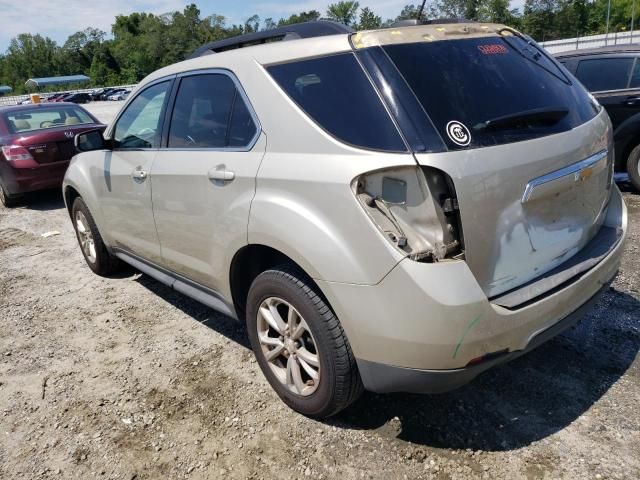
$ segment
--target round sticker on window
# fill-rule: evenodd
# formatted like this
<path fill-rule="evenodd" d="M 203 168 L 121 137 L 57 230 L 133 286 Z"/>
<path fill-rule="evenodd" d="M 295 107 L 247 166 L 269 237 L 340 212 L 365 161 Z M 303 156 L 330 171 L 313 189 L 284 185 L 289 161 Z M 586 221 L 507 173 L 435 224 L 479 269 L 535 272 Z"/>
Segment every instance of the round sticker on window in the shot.
<path fill-rule="evenodd" d="M 460 146 L 468 146 L 471 140 L 471 136 L 469 131 L 465 125 L 460 122 L 456 121 L 450 121 L 446 126 L 446 131 L 450 139 L 456 144 Z"/>

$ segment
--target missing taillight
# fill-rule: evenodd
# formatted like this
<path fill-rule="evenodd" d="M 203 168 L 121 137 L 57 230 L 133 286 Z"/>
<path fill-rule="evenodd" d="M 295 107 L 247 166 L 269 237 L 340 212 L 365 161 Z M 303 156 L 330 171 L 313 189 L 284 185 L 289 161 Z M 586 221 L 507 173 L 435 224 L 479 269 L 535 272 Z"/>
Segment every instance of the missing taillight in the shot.
<path fill-rule="evenodd" d="M 391 243 L 413 260 L 423 262 L 435 262 L 451 258 L 464 259 L 463 246 L 459 222 L 457 201 L 452 183 L 448 182 L 447 175 L 437 169 L 413 167 L 402 167 L 367 173 L 357 178 L 354 183 L 354 189 L 358 199 L 370 217 Z"/>

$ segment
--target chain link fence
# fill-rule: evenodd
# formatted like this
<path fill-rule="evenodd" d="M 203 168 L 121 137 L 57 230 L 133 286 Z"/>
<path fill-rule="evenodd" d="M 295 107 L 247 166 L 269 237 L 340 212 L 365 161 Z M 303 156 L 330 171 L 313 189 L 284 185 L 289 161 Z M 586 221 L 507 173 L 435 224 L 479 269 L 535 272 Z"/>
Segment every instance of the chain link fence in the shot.
<path fill-rule="evenodd" d="M 640 42 L 640 31 L 634 31 L 632 32 L 619 32 L 566 39 L 541 42 L 540 43 L 548 52 L 553 54 L 566 51 L 599 47 L 613 45 L 627 45 Z"/>
<path fill-rule="evenodd" d="M 60 93 L 91 93 L 96 90 L 104 88 L 115 88 L 132 89 L 137 85 L 136 84 L 132 85 L 121 85 L 110 87 L 97 87 L 86 89 L 78 89 L 62 90 L 54 92 L 39 93 L 43 100 L 53 95 Z M 22 95 L 6 96 L 0 97 L 0 106 L 9 106 L 16 105 L 23 101 L 30 99 L 30 94 L 24 94 Z"/>

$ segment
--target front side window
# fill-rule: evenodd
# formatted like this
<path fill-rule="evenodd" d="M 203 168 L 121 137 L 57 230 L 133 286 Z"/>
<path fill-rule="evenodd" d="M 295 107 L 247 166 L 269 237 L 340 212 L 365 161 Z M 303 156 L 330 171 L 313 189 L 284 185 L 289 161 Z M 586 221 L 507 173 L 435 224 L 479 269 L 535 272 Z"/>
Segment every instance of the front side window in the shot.
<path fill-rule="evenodd" d="M 257 127 L 242 96 L 231 78 L 224 74 L 203 74 L 182 78 L 171 117 L 168 148 L 223 148 L 248 146 L 257 133 Z"/>
<path fill-rule="evenodd" d="M 123 149 L 158 148 L 160 144 L 161 132 L 161 121 L 167 96 L 171 85 L 171 81 L 166 81 L 154 85 L 144 90 L 129 104 L 118 120 L 114 132 L 114 148 Z"/>
<path fill-rule="evenodd" d="M 627 84 L 633 63 L 634 58 L 628 57 L 626 58 L 605 58 L 585 60 L 581 60 L 578 65 L 576 72 L 576 76 L 583 84 L 586 88 L 592 92 L 623 89 L 627 88 Z"/>
<path fill-rule="evenodd" d="M 406 147 L 395 126 L 372 85 L 352 53 L 347 53 L 271 66 L 267 68 L 268 72 L 292 100 L 323 129 L 348 144 L 369 149 L 389 151 L 405 151 Z"/>

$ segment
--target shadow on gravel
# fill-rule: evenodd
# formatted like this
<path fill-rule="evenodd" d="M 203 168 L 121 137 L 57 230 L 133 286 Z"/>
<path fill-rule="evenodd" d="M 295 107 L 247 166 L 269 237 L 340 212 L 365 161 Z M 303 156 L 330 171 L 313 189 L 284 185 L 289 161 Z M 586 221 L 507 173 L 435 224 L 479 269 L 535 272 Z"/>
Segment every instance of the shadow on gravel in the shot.
<path fill-rule="evenodd" d="M 251 349 L 244 324 L 233 319 L 223 314 L 219 313 L 200 303 L 172 289 L 148 276 L 144 274 L 136 281 L 153 293 L 191 317 L 195 320 L 231 340 L 248 349 Z"/>
<path fill-rule="evenodd" d="M 24 195 L 19 204 L 16 208 L 23 208 L 31 210 L 44 211 L 56 210 L 65 207 L 61 189 L 54 189 L 52 190 L 47 190 L 29 193 Z"/>
<path fill-rule="evenodd" d="M 341 414 L 324 422 L 336 428 L 377 430 L 380 435 L 434 448 L 473 449 L 500 451 L 521 448 L 555 433 L 573 422 L 592 406 L 631 366 L 640 347 L 640 333 L 637 326 L 640 320 L 640 300 L 610 288 L 587 316 L 575 327 L 524 356 L 482 374 L 468 385 L 451 393 L 431 396 L 403 394 L 381 395 L 365 393 L 359 401 Z M 143 286 L 197 321 L 244 347 L 250 349 L 244 325 L 181 294 L 143 274 L 137 281 Z"/>
<path fill-rule="evenodd" d="M 630 295 L 611 289 L 577 326 L 522 357 L 484 373 L 467 386 L 447 394 L 427 396 L 402 394 L 378 395 L 367 393 L 354 405 L 327 423 L 339 428 L 377 430 L 381 436 L 393 437 L 420 445 L 438 448 L 465 449 L 479 449 L 489 451 L 502 451 L 520 448 L 542 439 L 568 426 L 592 406 L 631 366 L 640 347 L 640 334 L 637 326 L 640 319 L 640 301 Z"/>

